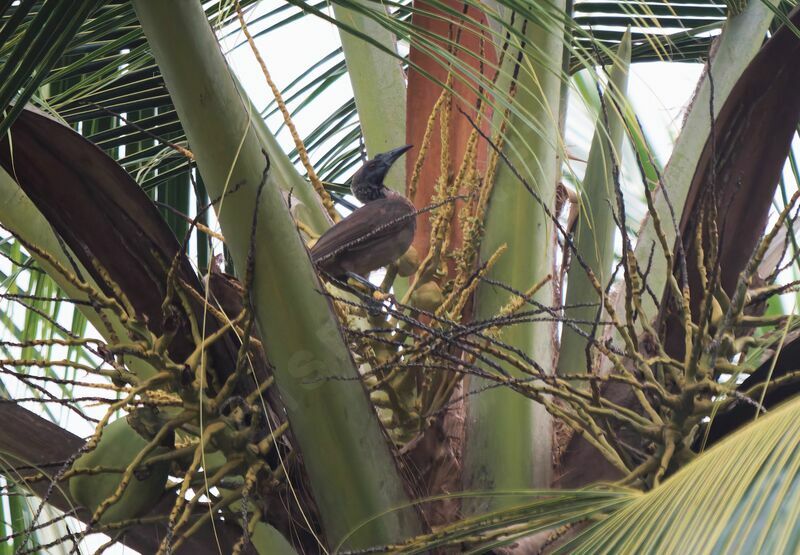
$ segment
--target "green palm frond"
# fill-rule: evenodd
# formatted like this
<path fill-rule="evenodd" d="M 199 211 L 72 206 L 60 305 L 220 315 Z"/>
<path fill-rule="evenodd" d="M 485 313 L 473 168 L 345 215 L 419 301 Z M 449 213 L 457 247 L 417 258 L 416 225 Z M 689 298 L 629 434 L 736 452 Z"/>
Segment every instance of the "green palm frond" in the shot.
<path fill-rule="evenodd" d="M 632 53 L 632 62 L 639 62 L 656 60 L 693 61 L 705 59 L 714 36 L 726 19 L 726 3 L 709 1 L 688 3 L 684 2 L 653 2 L 637 0 L 629 0 L 621 2 L 588 1 L 576 1 L 574 8 L 574 19 L 576 24 L 589 32 L 593 39 L 610 46 L 619 43 L 626 28 L 631 27 L 634 46 Z M 575 41 L 591 49 L 588 37 L 576 35 Z"/>
<path fill-rule="evenodd" d="M 67 40 L 66 31 L 59 28 L 49 34 L 65 44 L 59 56 L 49 61 L 53 66 L 36 73 L 37 85 L 47 85 L 41 93 L 41 103 L 50 107 L 75 126 L 125 113 L 130 123 L 118 123 L 91 138 L 112 154 L 120 157 L 124 166 L 133 173 L 142 168 L 142 161 L 165 148 L 154 141 L 153 136 L 181 144 L 186 141 L 160 75 L 149 54 L 135 15 L 127 2 L 104 2 Z M 609 54 L 627 26 L 633 26 L 633 62 L 654 59 L 701 59 L 706 55 L 714 29 L 722 25 L 725 17 L 725 4 L 718 2 L 680 4 L 631 1 L 617 3 L 585 1 L 575 3 L 571 69 L 578 69 L 587 63 L 582 58 Z M 337 135 L 329 130 L 345 121 L 356 123 L 355 105 L 349 104 L 339 118 L 329 118 L 321 122 L 308 138 L 325 137 L 328 141 L 317 141 L 318 151 L 311 150 L 314 158 L 323 157 L 325 180 L 336 181 L 358 162 L 359 150 L 353 146 L 361 137 L 350 129 Z M 311 67 L 301 70 L 285 92 L 295 115 L 325 96 L 324 92 L 345 74 L 343 57 L 339 51 L 325 56 Z M 324 3 L 295 1 L 253 17 L 251 23 L 257 36 L 279 29 L 323 8 Z M 43 17 L 59 3 L 51 0 L 47 2 L 23 2 L 5 15 L 4 34 L 11 38 L 5 44 L 12 45 L 21 40 L 36 17 Z M 400 39 L 425 42 L 441 58 L 426 37 L 414 34 L 410 15 L 419 10 L 405 3 L 389 3 L 392 16 L 377 16 L 379 23 L 392 29 Z M 184 174 L 188 166 L 179 154 L 167 151 L 154 166 L 139 175 L 140 183 L 153 188 L 177 175 Z M 235 36 L 239 29 L 230 2 L 213 2 L 206 9 L 209 19 L 224 39 Z M 522 13 L 530 12 L 530 6 L 511 0 L 498 1 L 496 10 L 518 10 Z M 330 65 L 324 73 L 303 84 L 303 78 L 326 62 Z M 439 10 L 450 9 L 445 3 L 434 1 L 430 5 Z M 495 34 L 518 33 L 509 27 L 497 30 Z M 341 4 L 352 9 L 359 9 L 355 3 L 341 0 Z M 149 148 L 130 149 L 131 145 L 149 143 Z M 333 154 L 337 159 L 334 164 L 326 164 Z M 340 158 L 345 152 L 350 156 L 346 161 Z M 241 2 L 245 8 L 256 2 Z"/>
<path fill-rule="evenodd" d="M 526 536 L 544 531 L 572 525 L 591 519 L 600 519 L 626 506 L 642 494 L 635 490 L 614 487 L 579 490 L 544 490 L 493 492 L 489 494 L 473 493 L 461 494 L 466 499 L 490 496 L 513 499 L 517 502 L 513 508 L 462 520 L 455 524 L 443 527 L 430 534 L 420 536 L 400 546 L 392 546 L 387 552 L 409 554 L 421 554 L 437 548 L 459 545 L 463 553 L 485 553 L 491 549 L 506 545 Z"/>
<path fill-rule="evenodd" d="M 800 549 L 800 529 L 796 525 L 800 512 L 800 400 L 795 399 L 733 435 L 685 467 L 662 486 L 632 501 L 628 506 L 594 526 L 561 548 L 560 553 L 589 553 L 612 552 L 650 553 L 793 553 Z"/>
<path fill-rule="evenodd" d="M 482 553 L 545 530 L 552 531 L 545 543 L 552 544 L 572 526 L 590 525 L 556 550 L 558 554 L 629 553 L 795 553 L 800 547 L 800 529 L 796 525 L 800 512 L 800 400 L 795 399 L 734 434 L 684 467 L 662 485 L 646 493 L 620 488 L 594 488 L 572 491 L 547 490 L 504 493 L 519 499 L 515 507 L 464 520 L 393 548 L 393 552 L 421 553 L 430 548 L 458 545 L 468 553 Z M 466 496 L 481 496 L 477 492 Z"/>
<path fill-rule="evenodd" d="M 140 26 L 129 2 L 96 0 L 76 4 L 49 0 L 44 2 L 24 1 L 15 6 L 6 1 L 1 13 L 0 58 L 5 62 L 0 69 L 4 79 L 0 92 L 0 105 L 6 108 L 11 100 L 17 102 L 0 124 L 3 130 L 28 99 L 34 98 L 42 106 L 82 131 L 134 173 L 155 153 L 164 148 L 154 137 L 181 144 L 185 138 L 159 72 L 153 61 Z M 172 152 L 141 176 L 151 188 L 180 173 L 186 173 L 185 158 Z M 217 29 L 228 27 L 237 18 L 228 1 L 208 4 L 206 13 Z M 125 114 L 127 122 L 121 124 L 117 116 Z M 252 4 L 253 0 L 241 2 L 244 7 Z"/>
<path fill-rule="evenodd" d="M 28 0 L 17 3 L 6 1 L 0 7 L 0 20 L 2 24 L 0 31 L 0 56 L 2 63 L 0 71 L 0 108 L 4 114 L 0 122 L 0 134 L 4 134 L 27 102 L 46 79 L 54 65 L 77 39 L 76 35 L 89 15 L 100 5 L 100 0 L 90 0 L 76 4 L 54 0 L 39 2 Z"/>

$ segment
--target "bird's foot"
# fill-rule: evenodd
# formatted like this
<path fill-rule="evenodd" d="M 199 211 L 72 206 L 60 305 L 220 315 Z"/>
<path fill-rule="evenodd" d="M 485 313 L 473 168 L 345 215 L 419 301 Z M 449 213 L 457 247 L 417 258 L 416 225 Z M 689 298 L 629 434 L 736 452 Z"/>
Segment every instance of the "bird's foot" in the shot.
<path fill-rule="evenodd" d="M 372 294 L 372 299 L 379 302 L 392 301 L 396 300 L 394 294 L 385 292 L 377 288 Z"/>
<path fill-rule="evenodd" d="M 371 295 L 379 288 L 374 284 L 370 282 L 365 278 L 359 275 L 349 271 L 346 275 L 348 279 L 347 280 L 348 285 L 354 288 L 363 292 Z"/>

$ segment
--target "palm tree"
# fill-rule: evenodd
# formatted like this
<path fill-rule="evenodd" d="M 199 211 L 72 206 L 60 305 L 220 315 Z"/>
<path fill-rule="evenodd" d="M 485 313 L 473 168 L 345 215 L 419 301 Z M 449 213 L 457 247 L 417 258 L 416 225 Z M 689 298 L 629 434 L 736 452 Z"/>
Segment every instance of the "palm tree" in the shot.
<path fill-rule="evenodd" d="M 395 551 L 466 550 L 657 551 L 794 551 L 797 478 L 796 322 L 776 301 L 796 284 L 779 282 L 795 262 L 796 170 L 791 144 L 800 119 L 797 11 L 755 0 L 746 6 L 576 2 L 336 2 L 331 9 L 297 0 L 274 9 L 281 25 L 312 14 L 339 25 L 343 46 L 280 95 L 261 65 L 297 147 L 286 154 L 227 66 L 217 36 L 241 28 L 250 43 L 249 2 L 68 2 L 24 1 L 3 6 L 0 166 L 0 221 L 9 233 L 2 250 L 12 263 L 6 299 L 25 307 L 24 321 L 9 311 L 3 325 L 17 338 L 4 344 L 3 377 L 22 382 L 45 409 L 54 403 L 89 420 L 90 403 L 101 403 L 87 441 L 21 407 L 19 396 L 0 406 L 9 423 L 1 433 L 9 492 L 32 491 L 86 524 L 78 536 L 42 528 L 44 505 L 24 509 L 8 495 L 8 508 L 22 517 L 5 535 L 16 551 L 63 544 L 99 532 L 142 551 L 309 552 L 375 548 Z M 413 201 L 419 212 L 414 249 L 391 266 L 375 292 L 317 275 L 306 246 L 338 219 L 344 179 L 362 158 L 361 142 L 369 156 L 406 143 L 418 146 L 387 184 Z M 663 58 L 709 60 L 669 163 L 661 169 L 625 96 L 630 63 Z M 597 122 L 585 172 L 575 172 L 563 142 L 569 92 L 595 99 Z M 355 95 L 301 141 L 285 104 L 299 98 L 301 110 L 346 71 Z M 639 189 L 622 187 L 620 154 L 626 141 L 634 146 Z M 627 215 L 638 195 L 649 216 L 638 228 Z M 224 241 L 226 275 L 211 259 L 212 247 Z M 58 315 L 62 304 L 74 307 L 71 330 Z M 794 187 L 781 174 L 788 157 Z M 208 227 L 212 208 L 222 235 Z"/>

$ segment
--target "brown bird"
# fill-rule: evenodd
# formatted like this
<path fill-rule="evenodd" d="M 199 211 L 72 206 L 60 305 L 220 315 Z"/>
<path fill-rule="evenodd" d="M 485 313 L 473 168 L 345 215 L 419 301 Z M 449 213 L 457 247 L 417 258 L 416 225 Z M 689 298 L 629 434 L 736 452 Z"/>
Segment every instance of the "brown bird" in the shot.
<path fill-rule="evenodd" d="M 414 205 L 403 196 L 389 189 L 383 184 L 383 180 L 394 162 L 413 146 L 406 145 L 375 156 L 364 164 L 354 175 L 351 182 L 351 193 L 364 204 L 324 233 L 311 249 L 312 260 L 320 270 L 338 279 L 346 280 L 347 275 L 367 276 L 371 271 L 387 265 L 396 260 L 406 252 L 411 244 L 416 226 L 416 211 Z"/>

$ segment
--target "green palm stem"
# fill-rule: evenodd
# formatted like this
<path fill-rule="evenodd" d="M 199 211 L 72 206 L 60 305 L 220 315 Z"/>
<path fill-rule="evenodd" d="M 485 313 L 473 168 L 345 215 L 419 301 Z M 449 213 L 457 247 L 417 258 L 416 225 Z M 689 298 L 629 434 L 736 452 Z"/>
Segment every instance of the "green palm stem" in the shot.
<path fill-rule="evenodd" d="M 379 17 L 390 17 L 384 6 L 361 0 L 353 0 L 353 8 L 345 7 L 337 3 L 333 4 L 334 16 L 341 26 L 339 31 L 348 73 L 352 86 L 357 110 L 367 152 L 370 157 L 405 144 L 406 134 L 406 84 L 401 60 L 352 33 L 348 29 L 364 34 L 390 51 L 396 52 L 396 36 L 368 15 L 366 10 L 374 10 Z M 405 193 L 406 177 L 405 164 L 399 163 L 393 166 L 385 180 L 386 185 L 401 194 Z"/>
<path fill-rule="evenodd" d="M 270 160 L 272 173 L 277 184 L 287 195 L 291 195 L 292 214 L 295 218 L 309 226 L 316 233 L 321 234 L 329 228 L 332 223 L 317 194 L 310 182 L 303 177 L 283 150 L 241 85 L 234 76 L 235 81 L 240 92 L 241 97 L 250 115 L 253 128 Z"/>
<path fill-rule="evenodd" d="M 469 386 L 470 392 L 480 392 L 468 398 L 467 423 L 464 463 L 464 487 L 468 490 L 503 490 L 539 487 L 549 485 L 551 469 L 551 428 L 549 416 L 542 406 L 504 387 L 480 391 L 487 386 L 486 380 L 472 378 Z M 510 160 L 549 207 L 553 205 L 558 172 L 557 161 L 563 24 L 552 22 L 545 28 L 528 21 L 525 32 L 528 42 L 520 67 L 517 93 L 513 101 L 518 110 L 510 115 L 504 149 Z M 501 160 L 498 167 L 486 217 L 485 232 L 481 247 L 481 257 L 484 261 L 505 243 L 508 248 L 491 270 L 488 276 L 524 292 L 547 276 L 552 267 L 553 245 L 553 224 L 535 199 Z M 554 356 L 552 325 L 539 323 L 526 323 L 504 328 L 502 340 L 523 351 L 549 370 Z M 492 317 L 512 299 L 505 291 L 484 283 L 477 290 L 475 316 L 478 320 Z M 515 504 L 515 499 L 494 497 L 471 501 L 464 507 L 468 515 Z M 508 91 L 517 56 L 513 47 L 505 57 L 505 82 L 498 82 L 499 90 Z M 533 298 L 548 305 L 552 304 L 552 288 L 548 283 Z M 540 9 L 560 14 L 564 9 L 564 0 L 552 0 Z M 504 363 L 500 363 L 512 377 L 520 377 L 520 373 Z M 496 113 L 493 128 L 498 129 L 503 113 Z M 515 24 L 521 28 L 523 16 L 517 13 Z"/>
<path fill-rule="evenodd" d="M 610 278 L 614 255 L 614 237 L 616 229 L 613 210 L 616 206 L 613 166 L 620 167 L 625 124 L 622 112 L 624 97 L 627 87 L 631 50 L 630 32 L 624 36 L 617 52 L 616 62 L 610 72 L 610 86 L 607 90 L 597 118 L 596 130 L 591 145 L 580 194 L 580 212 L 574 238 L 576 248 L 602 285 Z M 559 355 L 558 374 L 566 374 L 587 371 L 585 351 L 586 339 L 566 324 L 563 329 Z M 566 302 L 567 307 L 598 302 L 599 298 L 583 267 L 574 260 L 568 272 Z M 565 318 L 569 320 L 594 321 L 597 310 L 594 306 L 578 306 L 565 310 Z M 592 324 L 576 324 L 585 332 L 590 333 Z"/>
<path fill-rule="evenodd" d="M 189 1 L 134 0 L 134 6 L 172 98 L 212 199 L 239 185 L 235 194 L 228 195 L 217 209 L 226 242 L 240 277 L 245 275 L 251 238 L 255 238 L 251 297 L 267 356 L 274 367 L 275 379 L 303 460 L 329 544 L 336 545 L 346 539 L 346 547 L 357 548 L 393 542 L 421 531 L 418 515 L 412 510 L 392 510 L 408 500 L 394 460 L 354 364 L 336 318 L 279 189 L 275 174 L 265 170 L 267 162 L 260 140 L 199 2 Z M 256 194 L 265 174 L 266 182 L 259 202 Z M 254 206 L 258 215 L 258 230 L 252 230 Z M 347 535 L 363 523 L 354 535 Z"/>

